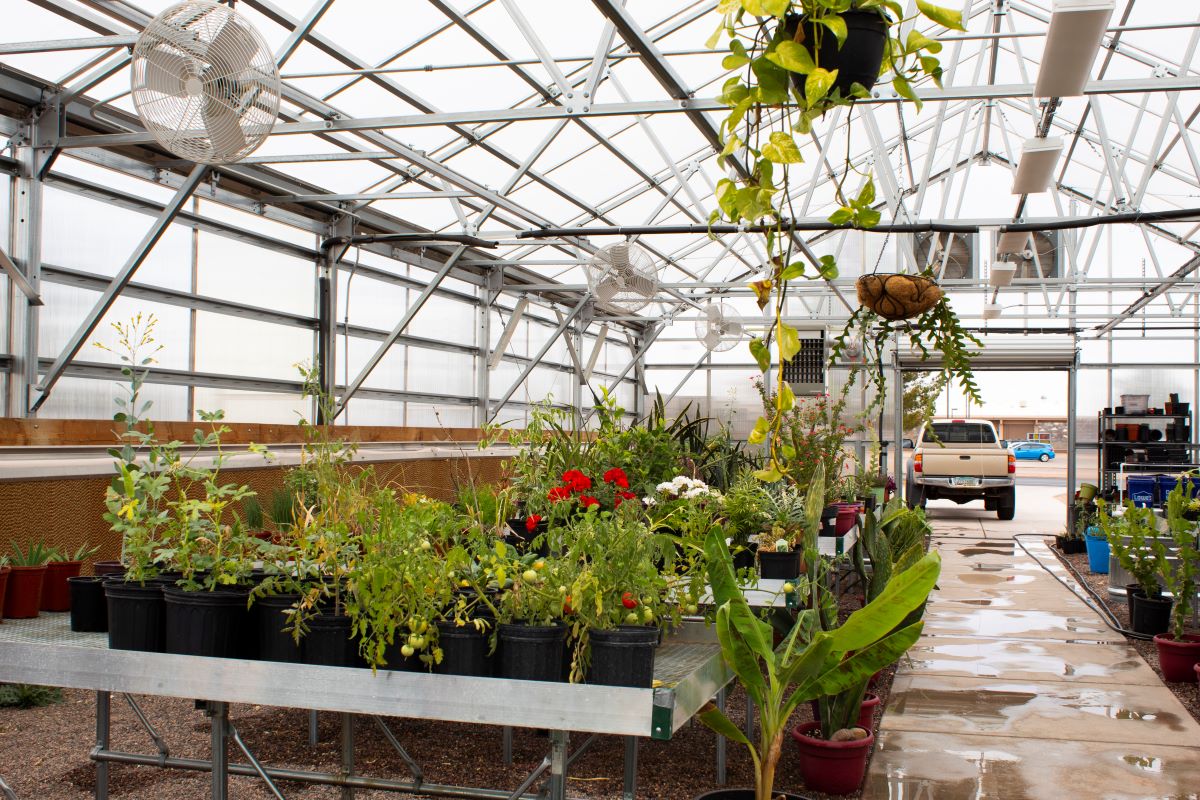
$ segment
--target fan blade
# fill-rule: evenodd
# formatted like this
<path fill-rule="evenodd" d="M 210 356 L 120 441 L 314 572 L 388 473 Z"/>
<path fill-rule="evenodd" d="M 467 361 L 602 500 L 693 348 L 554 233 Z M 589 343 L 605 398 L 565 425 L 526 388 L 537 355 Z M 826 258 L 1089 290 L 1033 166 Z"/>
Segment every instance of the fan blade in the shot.
<path fill-rule="evenodd" d="M 701 339 L 701 341 L 708 350 L 714 350 L 721 342 L 721 335 L 715 330 L 710 328 Z"/>
<path fill-rule="evenodd" d="M 736 320 L 727 320 L 722 327 L 722 331 L 724 335 L 737 338 L 742 336 L 743 332 L 743 326 L 741 322 Z"/>
<path fill-rule="evenodd" d="M 628 273 L 630 265 L 630 244 L 616 244 L 607 248 L 610 256 L 610 262 L 615 270 L 620 274 L 624 275 Z"/>
<path fill-rule="evenodd" d="M 217 98 L 205 95 L 202 113 L 203 121 L 214 150 L 219 156 L 231 159 L 246 146 L 246 138 L 240 126 L 240 118 L 237 112 Z"/>
<path fill-rule="evenodd" d="M 655 297 L 657 290 L 657 281 L 642 275 L 634 274 L 628 278 L 626 282 L 629 289 L 645 298 L 650 299 Z"/>
<path fill-rule="evenodd" d="M 704 312 L 708 320 L 711 325 L 716 325 L 720 323 L 722 316 L 720 309 L 716 304 L 710 303 L 704 307 Z"/>
<path fill-rule="evenodd" d="M 253 66 L 254 59 L 258 52 L 258 43 L 250 31 L 242 27 L 235 18 L 230 17 L 226 23 L 220 28 L 207 47 L 206 56 L 211 66 L 205 75 L 206 82 L 240 74 Z"/>
<path fill-rule="evenodd" d="M 185 81 L 190 74 L 189 66 L 191 59 L 174 48 L 160 45 L 155 47 L 146 53 L 146 64 L 144 74 L 144 87 L 153 92 L 168 96 L 183 96 L 185 92 Z"/>
<path fill-rule="evenodd" d="M 596 287 L 596 299 L 602 303 L 609 303 L 622 289 L 620 282 L 616 278 L 609 276 L 601 280 Z"/>

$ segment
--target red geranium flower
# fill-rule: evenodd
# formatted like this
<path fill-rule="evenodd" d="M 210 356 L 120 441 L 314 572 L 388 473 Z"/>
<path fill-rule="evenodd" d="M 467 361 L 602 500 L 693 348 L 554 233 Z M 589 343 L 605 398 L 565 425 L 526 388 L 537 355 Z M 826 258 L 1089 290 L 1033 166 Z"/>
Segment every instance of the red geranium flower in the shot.
<path fill-rule="evenodd" d="M 535 531 L 538 525 L 543 519 L 541 515 L 533 514 L 526 517 L 525 522 L 526 531 L 531 533 Z"/>
<path fill-rule="evenodd" d="M 608 483 L 614 483 L 619 487 L 625 489 L 629 489 L 629 482 L 626 474 L 621 468 L 614 468 L 605 472 L 603 476 L 604 481 Z"/>
<path fill-rule="evenodd" d="M 586 495 L 581 495 L 579 499 L 580 504 L 585 508 L 593 506 L 599 506 L 600 504 L 598 499 L 592 496 Z"/>
<path fill-rule="evenodd" d="M 569 498 L 571 491 L 569 487 L 563 486 L 550 489 L 547 494 L 547 498 L 553 502 L 557 502 Z"/>
<path fill-rule="evenodd" d="M 592 487 L 592 480 L 578 469 L 572 469 L 563 473 L 562 477 L 563 483 L 576 493 L 584 491 Z"/>
<path fill-rule="evenodd" d="M 614 500 L 614 507 L 619 507 L 624 500 L 636 499 L 637 495 L 635 493 L 627 491 L 619 491 Z"/>

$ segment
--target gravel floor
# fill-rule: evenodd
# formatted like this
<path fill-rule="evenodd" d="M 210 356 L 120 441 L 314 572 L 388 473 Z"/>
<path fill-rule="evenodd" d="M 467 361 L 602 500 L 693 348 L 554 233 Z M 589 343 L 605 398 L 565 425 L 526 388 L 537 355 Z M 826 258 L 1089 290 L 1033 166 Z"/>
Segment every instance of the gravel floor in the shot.
<path fill-rule="evenodd" d="M 0 709 L 0 772 L 21 800 L 83 800 L 92 796 L 95 768 L 87 755 L 94 742 L 94 693 L 67 689 L 63 703 L 33 710 Z M 517 729 L 514 736 L 514 765 L 501 764 L 501 729 L 393 718 L 392 729 L 424 771 L 426 780 L 440 783 L 515 789 L 546 753 L 549 740 L 533 731 Z M 319 745 L 308 746 L 306 711 L 252 706 L 232 706 L 231 719 L 254 754 L 266 765 L 336 772 L 340 763 L 340 722 L 337 714 L 321 714 Z M 689 800 L 715 787 L 714 734 L 693 720 L 666 743 L 640 739 L 637 798 L 649 800 Z M 208 795 L 209 775 L 204 773 L 115 764 L 111 766 L 110 793 L 115 798 L 152 798 L 156 800 L 200 800 Z M 190 701 L 140 696 L 136 700 L 166 740 L 173 756 L 208 758 L 210 729 L 207 718 Z M 623 745 L 617 737 L 602 737 L 571 767 L 569 796 L 589 800 L 610 800 L 621 797 Z M 362 774 L 406 778 L 406 766 L 375 727 L 362 719 L 357 725 L 356 770 Z M 130 709 L 118 696 L 112 702 L 112 748 L 154 754 L 155 748 Z M 804 792 L 792 744 L 787 742 L 776 783 L 777 790 Z M 752 785 L 751 763 L 743 748 L 730 743 L 728 765 L 730 786 Z M 340 799 L 338 788 L 285 783 L 279 786 L 288 800 Z M 272 794 L 256 779 L 230 776 L 230 797 L 234 800 L 268 800 Z M 738 688 L 731 695 L 727 709 L 739 726 L 744 719 L 745 697 Z M 874 690 L 886 702 L 894 674 L 888 669 Z M 387 792 L 359 790 L 356 798 L 402 798 L 410 796 Z M 812 719 L 807 703 L 792 717 L 795 724 Z M 231 746 L 231 761 L 242 761 L 240 752 Z M 847 600 L 845 607 L 857 607 L 857 601 Z"/>
<path fill-rule="evenodd" d="M 1088 567 L 1088 558 L 1086 554 L 1063 554 L 1055 547 L 1052 540 L 1046 540 L 1048 544 L 1059 559 L 1070 564 L 1119 621 L 1122 627 L 1128 629 L 1130 625 L 1128 608 L 1124 598 L 1111 596 L 1108 592 L 1108 575 L 1092 574 Z M 1200 723 L 1200 684 L 1192 683 L 1169 683 L 1165 684 L 1180 700 L 1194 718 Z M 1129 642 L 1142 656 L 1161 678 L 1162 674 L 1158 662 L 1157 648 L 1153 641 L 1126 637 Z M 1191 629 L 1190 633 L 1200 633 Z"/>

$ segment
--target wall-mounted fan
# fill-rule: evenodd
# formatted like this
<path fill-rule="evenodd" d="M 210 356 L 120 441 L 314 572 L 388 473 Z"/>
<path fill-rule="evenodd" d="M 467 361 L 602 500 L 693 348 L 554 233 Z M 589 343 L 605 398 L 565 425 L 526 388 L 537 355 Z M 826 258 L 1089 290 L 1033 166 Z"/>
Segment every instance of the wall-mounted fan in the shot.
<path fill-rule="evenodd" d="M 281 81 L 271 50 L 259 33 L 230 7 L 206 0 L 188 0 L 168 8 L 153 19 L 139 36 L 132 53 L 132 98 L 142 122 L 160 145 L 179 157 L 206 164 L 228 164 L 248 156 L 264 141 L 276 122 L 280 103 Z"/>
<path fill-rule="evenodd" d="M 642 309 L 654 299 L 659 285 L 659 270 L 653 259 L 643 248 L 633 243 L 623 242 L 605 246 L 595 253 L 586 266 L 588 284 L 598 303 L 626 313 L 633 313 Z"/>
<path fill-rule="evenodd" d="M 1018 264 L 1014 277 L 1020 279 L 1056 278 L 1061 276 L 1059 254 L 1059 239 L 1057 231 L 1038 231 L 1025 241 L 1024 248 L 1020 253 L 1009 256 L 1009 260 Z"/>
<path fill-rule="evenodd" d="M 913 235 L 913 247 L 914 257 L 918 267 L 932 266 L 935 272 L 940 272 L 943 259 L 945 259 L 945 270 L 940 276 L 944 279 L 967 279 L 975 277 L 974 260 L 974 238 L 972 234 L 926 233 L 918 233 Z"/>
<path fill-rule="evenodd" d="M 732 349 L 742 340 L 745 327 L 729 305 L 722 303 L 709 303 L 704 308 L 696 324 L 696 337 L 710 351 L 726 351 Z"/>

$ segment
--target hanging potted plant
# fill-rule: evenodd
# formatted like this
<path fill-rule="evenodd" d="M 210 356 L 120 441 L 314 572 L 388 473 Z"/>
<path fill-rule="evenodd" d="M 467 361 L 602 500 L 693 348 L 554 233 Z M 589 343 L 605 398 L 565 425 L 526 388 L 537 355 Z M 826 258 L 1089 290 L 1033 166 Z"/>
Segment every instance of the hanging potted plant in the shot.
<path fill-rule="evenodd" d="M 1170 631 L 1155 635 L 1154 640 L 1158 650 L 1159 664 L 1165 680 L 1171 682 L 1192 682 L 1195 678 L 1195 669 L 1200 663 L 1200 632 L 1188 632 L 1188 623 L 1196 607 L 1197 583 L 1200 578 L 1200 550 L 1197 546 L 1197 524 L 1185 517 L 1192 498 L 1192 485 L 1189 481 L 1179 483 L 1168 496 L 1166 515 L 1169 531 L 1174 541 L 1175 547 L 1173 563 L 1167 560 L 1164 551 L 1158 559 L 1159 574 L 1174 598 Z"/>
<path fill-rule="evenodd" d="M 936 56 L 942 46 L 911 25 L 919 16 L 951 30 L 963 30 L 960 13 L 917 0 L 917 16 L 905 18 L 901 4 L 892 0 L 743 0 L 719 5 L 723 21 L 708 43 L 714 47 L 727 36 L 729 52 L 722 65 L 737 73 L 725 82 L 720 98 L 731 110 L 720 128 L 724 146 L 717 160 L 734 168 L 738 175 L 720 180 L 715 190 L 718 209 L 712 216 L 763 231 L 769 274 L 751 284 L 762 310 L 770 309 L 773 321 L 766 336 L 750 341 L 750 351 L 764 373 L 777 362 L 776 380 L 770 395 L 778 413 L 760 416 L 749 441 L 768 445 L 767 465 L 757 474 L 772 483 L 798 468 L 793 447 L 781 433 L 783 414 L 796 404 L 781 367 L 800 351 L 799 333 L 783 320 L 789 282 L 800 279 L 834 279 L 839 274 L 835 257 L 827 254 L 809 264 L 795 257 L 796 237 L 789 224 L 791 169 L 804 160 L 795 135 L 809 135 L 814 121 L 836 107 L 851 107 L 856 99 L 868 96 L 867 85 L 883 74 L 900 96 L 920 104 L 912 88 L 913 81 L 926 77 L 939 84 L 942 71 Z M 903 278 L 895 282 L 895 290 L 906 302 L 882 310 L 899 313 L 901 305 L 918 313 L 904 323 L 860 306 L 835 341 L 831 358 L 837 358 L 853 335 L 873 343 L 877 358 L 894 333 L 902 330 L 924 356 L 934 349 L 942 351 L 945 371 L 975 400 L 979 392 L 971 374 L 969 346 L 976 341 L 964 330 L 945 298 L 919 280 Z M 829 217 L 831 223 L 867 230 L 880 222 L 874 182 L 869 174 L 855 193 L 844 186 L 853 169 L 847 152 L 845 171 L 834 187 L 838 209 Z M 892 280 L 864 281 L 863 294 L 891 297 Z M 882 368 L 873 372 L 877 404 L 882 404 L 886 387 Z"/>

